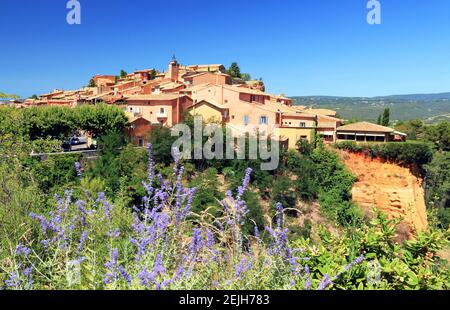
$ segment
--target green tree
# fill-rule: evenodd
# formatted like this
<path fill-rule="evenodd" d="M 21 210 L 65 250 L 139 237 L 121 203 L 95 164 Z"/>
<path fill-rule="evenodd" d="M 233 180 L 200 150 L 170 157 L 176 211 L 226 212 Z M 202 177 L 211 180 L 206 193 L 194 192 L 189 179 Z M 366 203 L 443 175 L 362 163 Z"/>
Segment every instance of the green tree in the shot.
<path fill-rule="evenodd" d="M 246 81 L 250 81 L 251 79 L 251 75 L 247 73 L 242 73 L 241 76 L 241 78 L 245 80 Z"/>
<path fill-rule="evenodd" d="M 378 117 L 377 122 L 378 125 L 382 125 L 382 117 L 381 113 Z"/>
<path fill-rule="evenodd" d="M 90 79 L 89 84 L 88 82 L 88 87 L 96 87 L 97 86 L 94 79 Z"/>
<path fill-rule="evenodd" d="M 443 121 L 436 125 L 432 125 L 425 127 L 424 134 L 424 139 L 431 142 L 435 144 L 435 145 L 439 150 L 450 151 L 450 121 Z"/>
<path fill-rule="evenodd" d="M 237 62 L 233 62 L 229 68 L 228 70 L 228 74 L 233 78 L 242 78 L 242 76 L 240 68 Z"/>
<path fill-rule="evenodd" d="M 296 191 L 294 189 L 294 183 L 289 176 L 281 175 L 276 178 L 272 186 L 271 193 L 272 197 L 273 205 L 278 202 L 282 204 L 286 208 L 295 208 L 297 199 Z"/>
<path fill-rule="evenodd" d="M 150 72 L 150 80 L 154 80 L 156 78 L 157 72 L 155 69 L 152 69 Z"/>
<path fill-rule="evenodd" d="M 432 161 L 432 162 L 425 166 L 426 174 L 426 198 L 428 206 L 438 209 L 438 217 L 444 229 L 446 229 L 450 223 L 450 173 L 449 175 L 450 167 L 450 152 L 436 152 Z"/>
<path fill-rule="evenodd" d="M 98 176 L 104 179 L 109 193 L 114 193 L 120 188 L 120 181 L 119 177 L 121 174 L 119 169 L 120 165 L 119 159 L 120 149 L 125 143 L 123 133 L 111 130 L 106 133 L 99 138 L 98 145 L 101 154 L 98 159 L 97 159 L 93 168 L 90 172 L 92 176 Z"/>
<path fill-rule="evenodd" d="M 220 192 L 219 187 L 219 183 L 217 179 L 218 171 L 214 168 L 209 168 L 197 176 L 190 182 L 189 186 L 193 188 L 195 187 L 197 191 L 192 203 L 192 211 L 198 214 L 203 211 L 208 210 L 208 214 L 209 213 L 216 217 L 220 215 L 222 208 L 219 202 L 224 198 L 224 194 Z"/>
<path fill-rule="evenodd" d="M 156 161 L 167 166 L 173 162 L 172 151 L 172 144 L 176 141 L 177 137 L 172 137 L 170 129 L 162 126 L 158 128 L 153 128 L 150 134 L 150 138 L 149 140 L 153 147 L 153 152 L 155 160 Z"/>
<path fill-rule="evenodd" d="M 390 109 L 388 108 L 386 108 L 383 113 L 381 123 L 382 126 L 389 126 L 390 122 Z"/>
<path fill-rule="evenodd" d="M 16 95 L 12 94 L 8 94 L 0 92 L 0 99 L 19 99 L 20 97 Z"/>
<path fill-rule="evenodd" d="M 125 78 L 128 74 L 127 72 L 122 69 L 120 72 L 120 76 L 121 78 Z"/>

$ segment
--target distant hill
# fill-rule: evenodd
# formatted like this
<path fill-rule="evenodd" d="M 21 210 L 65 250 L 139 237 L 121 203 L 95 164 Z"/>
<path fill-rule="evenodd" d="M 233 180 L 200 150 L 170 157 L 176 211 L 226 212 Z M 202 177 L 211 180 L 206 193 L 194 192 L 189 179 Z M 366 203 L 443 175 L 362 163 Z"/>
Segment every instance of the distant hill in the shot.
<path fill-rule="evenodd" d="M 349 97 L 327 96 L 304 96 L 292 97 L 295 101 L 297 105 L 309 106 L 319 108 L 330 108 L 336 110 L 341 117 L 345 119 L 350 119 L 355 118 L 374 122 L 386 107 L 391 108 L 391 120 L 400 120 L 421 119 L 429 123 L 435 122 L 439 120 L 447 119 L 450 120 L 450 92 L 445 93 L 433 94 L 417 94 L 368 97 Z"/>

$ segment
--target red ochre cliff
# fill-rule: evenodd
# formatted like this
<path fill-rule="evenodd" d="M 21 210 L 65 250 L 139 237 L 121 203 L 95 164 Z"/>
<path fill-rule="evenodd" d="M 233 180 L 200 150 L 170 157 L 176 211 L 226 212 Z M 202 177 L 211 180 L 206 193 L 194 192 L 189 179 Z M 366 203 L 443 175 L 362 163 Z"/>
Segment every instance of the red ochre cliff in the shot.
<path fill-rule="evenodd" d="M 353 201 L 359 205 L 365 212 L 370 212 L 374 207 L 380 210 L 391 218 L 403 217 L 403 230 L 406 238 L 411 238 L 417 232 L 426 230 L 428 226 L 423 185 L 423 179 L 414 175 L 411 169 L 407 167 L 403 167 L 393 163 L 385 162 L 379 159 L 373 159 L 362 154 L 357 153 L 341 152 L 341 156 L 347 167 L 358 179 L 354 186 L 352 191 L 353 197 Z"/>

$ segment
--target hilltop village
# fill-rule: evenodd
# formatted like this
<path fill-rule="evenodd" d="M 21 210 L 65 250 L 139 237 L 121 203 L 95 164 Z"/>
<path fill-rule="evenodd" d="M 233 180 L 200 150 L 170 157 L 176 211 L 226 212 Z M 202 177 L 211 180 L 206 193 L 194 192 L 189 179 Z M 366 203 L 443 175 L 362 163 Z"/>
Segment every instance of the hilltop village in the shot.
<path fill-rule="evenodd" d="M 293 104 L 293 100 L 283 95 L 277 95 L 266 93 L 264 82 L 232 77 L 222 64 L 193 65 L 183 66 L 173 57 L 169 64 L 166 72 L 159 72 L 154 69 L 139 70 L 129 74 L 124 73 L 120 76 L 108 75 L 95 75 L 88 86 L 77 90 L 58 90 L 16 103 L 17 107 L 22 108 L 45 105 L 74 107 L 80 105 L 105 103 L 111 105 L 118 105 L 123 109 L 129 119 L 130 127 L 128 133 L 135 144 L 141 147 L 147 143 L 148 135 L 154 126 L 162 126 L 171 127 L 182 122 L 185 113 L 202 116 L 205 121 L 221 123 L 231 129 L 234 136 L 257 131 L 262 127 L 270 135 L 276 133 L 277 138 L 289 148 L 295 148 L 299 140 L 311 141 L 316 136 L 322 137 L 325 142 L 330 143 L 345 140 L 360 142 L 375 142 L 404 141 L 405 135 L 391 128 L 365 122 L 342 126 L 344 121 L 337 117 L 336 111 L 325 109 L 315 109 Z"/>

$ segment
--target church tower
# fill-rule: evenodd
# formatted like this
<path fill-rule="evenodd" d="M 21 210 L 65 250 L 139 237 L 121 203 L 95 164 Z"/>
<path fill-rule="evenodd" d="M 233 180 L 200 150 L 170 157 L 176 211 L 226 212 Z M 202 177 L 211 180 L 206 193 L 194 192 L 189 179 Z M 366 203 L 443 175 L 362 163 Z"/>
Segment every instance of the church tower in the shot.
<path fill-rule="evenodd" d="M 170 63 L 169 62 L 168 72 L 166 76 L 166 78 L 168 78 L 172 80 L 173 81 L 178 81 L 180 64 L 177 61 L 175 55 L 173 55 L 173 57 Z"/>

